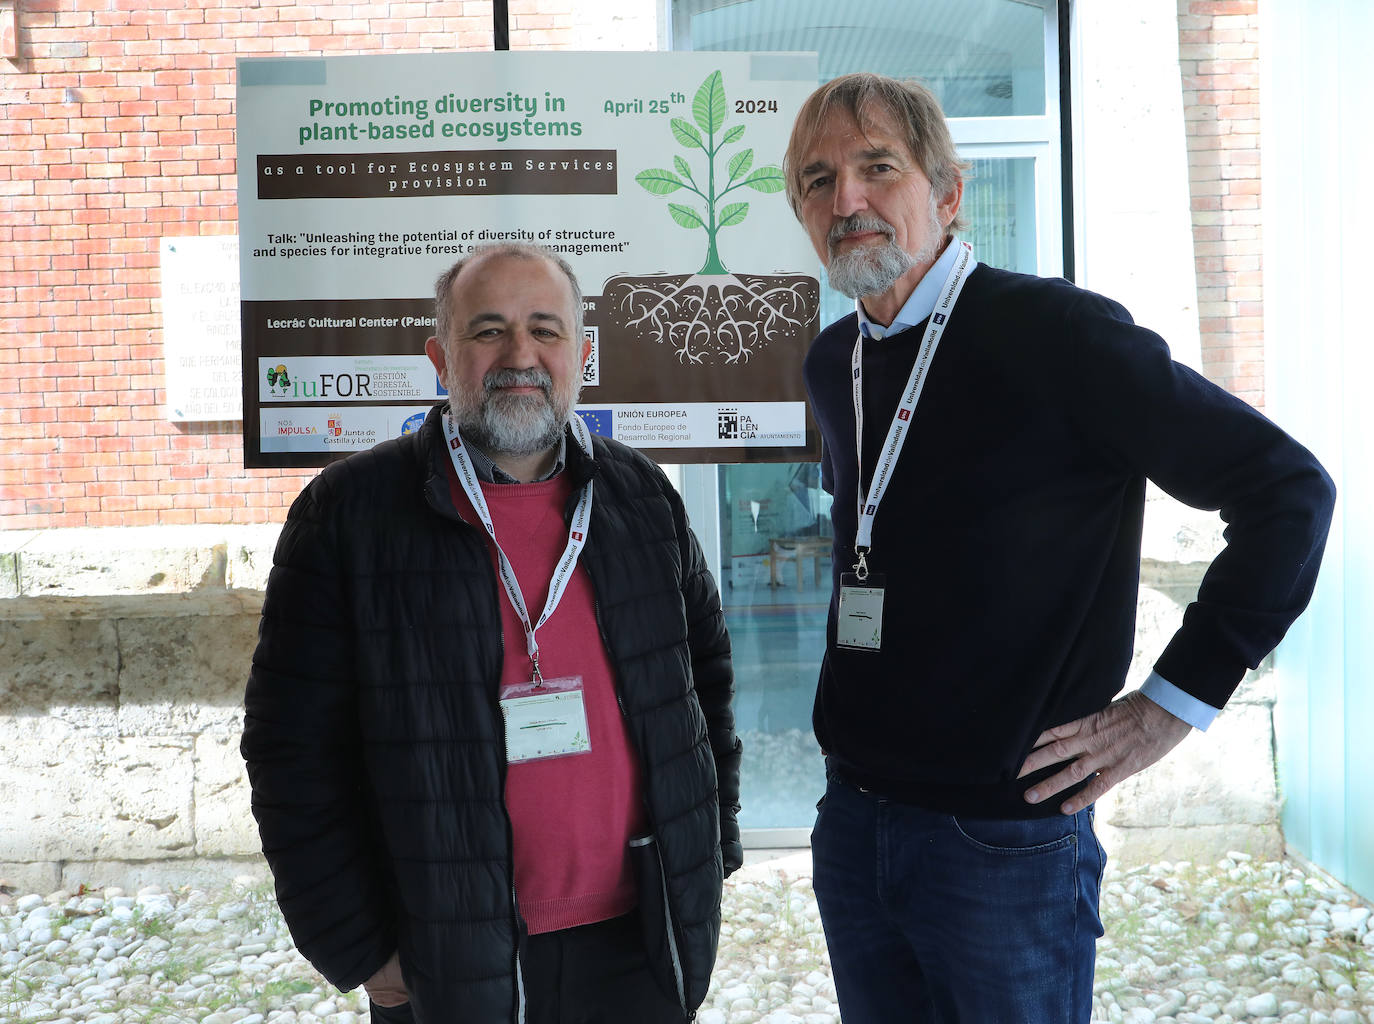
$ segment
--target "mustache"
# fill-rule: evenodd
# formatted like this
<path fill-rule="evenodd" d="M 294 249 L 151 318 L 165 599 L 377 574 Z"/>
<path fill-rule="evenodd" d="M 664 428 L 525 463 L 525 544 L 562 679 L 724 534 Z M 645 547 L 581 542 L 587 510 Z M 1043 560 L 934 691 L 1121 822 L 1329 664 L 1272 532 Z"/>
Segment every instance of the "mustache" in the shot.
<path fill-rule="evenodd" d="M 483 379 L 484 392 L 489 395 L 498 389 L 512 387 L 525 387 L 538 386 L 547 397 L 551 392 L 553 383 L 551 376 L 546 370 L 534 367 L 520 370 L 508 368 L 489 372 Z"/>
<path fill-rule="evenodd" d="M 835 223 L 830 230 L 827 237 L 828 245 L 832 248 L 846 235 L 862 232 L 880 232 L 891 242 L 895 239 L 895 229 L 887 222 L 881 218 L 873 215 L 853 214 Z"/>

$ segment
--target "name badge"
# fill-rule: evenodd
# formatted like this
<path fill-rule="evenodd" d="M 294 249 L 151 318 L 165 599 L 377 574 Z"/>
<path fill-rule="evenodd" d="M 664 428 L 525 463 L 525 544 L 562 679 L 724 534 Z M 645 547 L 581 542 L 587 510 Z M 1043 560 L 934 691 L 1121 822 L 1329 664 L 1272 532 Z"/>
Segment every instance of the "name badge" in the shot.
<path fill-rule="evenodd" d="M 880 649 L 882 636 L 882 617 L 884 593 L 884 575 L 870 573 L 862 582 L 854 572 L 841 574 L 837 622 L 836 643 L 839 648 L 873 651 Z"/>
<path fill-rule="evenodd" d="M 539 685 L 532 682 L 502 686 L 500 703 L 505 725 L 507 761 L 511 764 L 591 752 L 581 677 L 569 676 L 543 680 Z"/>

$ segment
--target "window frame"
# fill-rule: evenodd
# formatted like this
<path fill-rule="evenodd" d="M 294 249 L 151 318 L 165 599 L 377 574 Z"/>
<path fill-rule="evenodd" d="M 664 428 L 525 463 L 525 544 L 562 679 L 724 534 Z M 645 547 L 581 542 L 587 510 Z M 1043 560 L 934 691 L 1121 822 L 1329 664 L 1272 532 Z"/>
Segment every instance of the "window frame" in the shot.
<path fill-rule="evenodd" d="M 1042 10 L 1045 93 L 1046 101 L 1044 114 L 948 118 L 952 137 L 961 159 L 1033 159 L 1036 273 L 1042 276 L 1072 275 L 1074 241 L 1072 207 L 1065 200 L 1073 195 L 1072 172 L 1074 166 L 1069 133 L 1068 27 L 1072 0 L 1006 0 Z M 720 519 L 720 464 L 666 467 L 681 493 L 713 574 L 718 578 L 723 564 Z M 677 49 L 675 23 L 696 13 L 734 5 L 741 0 L 659 0 L 659 43 L 664 50 Z M 808 847 L 810 824 L 791 827 L 741 828 L 744 847 L 750 851 Z"/>

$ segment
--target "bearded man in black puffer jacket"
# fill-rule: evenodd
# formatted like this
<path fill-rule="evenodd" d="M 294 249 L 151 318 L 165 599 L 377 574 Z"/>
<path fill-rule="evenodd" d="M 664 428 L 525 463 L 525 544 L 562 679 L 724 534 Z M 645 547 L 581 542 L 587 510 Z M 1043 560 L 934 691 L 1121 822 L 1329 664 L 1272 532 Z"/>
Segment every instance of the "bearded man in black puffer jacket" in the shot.
<path fill-rule="evenodd" d="M 451 397 L 416 432 L 329 466 L 296 499 L 279 540 L 247 693 L 243 742 L 256 816 L 283 913 L 300 951 L 339 989 L 367 986 L 374 1022 L 497 1024 L 567 1019 L 650 1024 L 690 1020 L 706 994 L 719 934 L 722 878 L 742 862 L 737 822 L 740 746 L 733 729 L 731 652 L 716 588 L 676 492 L 652 461 L 614 441 L 591 437 L 572 412 L 585 353 L 578 286 L 565 262 L 533 246 L 502 246 L 476 252 L 450 269 L 437 283 L 437 332 L 426 349 Z"/>

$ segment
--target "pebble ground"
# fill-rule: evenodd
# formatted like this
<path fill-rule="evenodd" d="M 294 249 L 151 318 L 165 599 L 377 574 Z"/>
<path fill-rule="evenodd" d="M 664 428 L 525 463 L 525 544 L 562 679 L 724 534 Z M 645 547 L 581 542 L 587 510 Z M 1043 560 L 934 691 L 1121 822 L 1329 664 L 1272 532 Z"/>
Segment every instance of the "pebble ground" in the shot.
<path fill-rule="evenodd" d="M 1374 940 L 1370 907 L 1349 891 L 1290 862 L 1254 862 L 1238 852 L 1212 865 L 1163 863 L 1123 870 L 1109 868 L 1101 902 L 1107 937 L 1099 944 L 1093 1024 L 1374 1024 Z M 159 889 L 23 895 L 0 891 L 0 1023 L 22 1024 L 361 1024 L 369 1019 L 362 991 L 342 995 L 322 981 L 296 951 L 267 889 L 243 885 L 217 892 Z M 841 1024 L 825 944 L 810 883 L 808 854 L 748 866 L 727 882 L 720 958 L 699 1024 Z"/>

